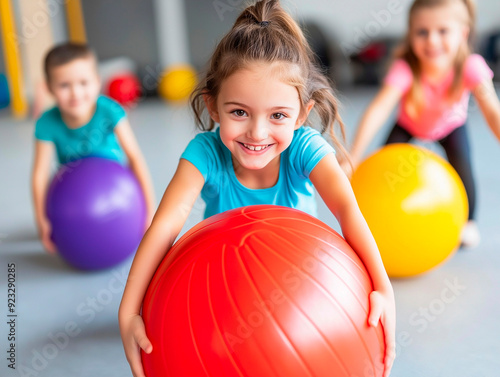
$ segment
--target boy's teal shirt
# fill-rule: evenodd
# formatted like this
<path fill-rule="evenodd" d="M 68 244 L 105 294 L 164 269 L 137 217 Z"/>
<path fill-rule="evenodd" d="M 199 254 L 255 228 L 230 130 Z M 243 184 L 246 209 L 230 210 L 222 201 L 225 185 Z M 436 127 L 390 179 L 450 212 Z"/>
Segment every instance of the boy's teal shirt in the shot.
<path fill-rule="evenodd" d="M 126 164 L 126 156 L 118 141 L 114 131 L 118 123 L 126 117 L 126 113 L 120 104 L 109 98 L 101 95 L 97 98 L 95 113 L 88 123 L 78 128 L 74 129 L 68 127 L 63 120 L 59 108 L 55 107 L 45 112 L 38 120 L 35 127 L 35 138 L 42 141 L 53 142 L 56 148 L 59 163 L 63 164 L 86 157 L 93 156 L 115 160 L 122 164 Z"/>

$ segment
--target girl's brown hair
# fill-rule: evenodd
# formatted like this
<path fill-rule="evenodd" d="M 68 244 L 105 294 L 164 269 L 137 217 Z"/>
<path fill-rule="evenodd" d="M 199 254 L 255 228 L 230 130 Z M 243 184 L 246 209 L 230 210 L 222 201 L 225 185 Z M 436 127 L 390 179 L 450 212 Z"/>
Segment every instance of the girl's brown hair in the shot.
<path fill-rule="evenodd" d="M 416 117 L 423 109 L 425 101 L 424 96 L 421 79 L 421 71 L 418 59 L 412 50 L 410 42 L 410 35 L 412 23 L 412 18 L 416 11 L 425 8 L 431 8 L 441 6 L 449 6 L 454 5 L 459 7 L 462 6 L 462 13 L 465 13 L 464 23 L 469 27 L 469 36 L 468 43 L 460 45 L 454 64 L 454 77 L 448 93 L 448 99 L 456 99 L 461 93 L 463 88 L 462 75 L 466 59 L 471 54 L 472 48 L 472 40 L 474 35 L 475 19 L 475 4 L 473 0 L 415 0 L 412 5 L 409 12 L 409 30 L 400 48 L 396 53 L 396 57 L 405 60 L 409 65 L 413 74 L 413 80 L 412 85 L 407 95 L 407 106 L 406 110 L 410 116 Z"/>
<path fill-rule="evenodd" d="M 344 126 L 338 111 L 339 105 L 329 81 L 316 65 L 314 55 L 299 26 L 281 6 L 278 0 L 262 0 L 248 7 L 240 14 L 232 28 L 222 39 L 217 46 L 212 56 L 206 75 L 191 95 L 191 105 L 194 112 L 197 125 L 201 130 L 208 131 L 214 129 L 215 123 L 210 117 L 206 125 L 202 118 L 205 107 L 203 96 L 208 96 L 213 102 L 217 98 L 223 81 L 238 70 L 249 67 L 256 62 L 266 62 L 271 63 L 280 62 L 284 64 L 284 69 L 280 70 L 281 78 L 297 89 L 301 103 L 302 110 L 311 99 L 315 102 L 314 108 L 322 123 L 322 132 L 329 131 L 333 144 L 344 157 L 348 155 L 336 136 L 333 125 L 337 120 L 343 140 L 345 139 Z"/>

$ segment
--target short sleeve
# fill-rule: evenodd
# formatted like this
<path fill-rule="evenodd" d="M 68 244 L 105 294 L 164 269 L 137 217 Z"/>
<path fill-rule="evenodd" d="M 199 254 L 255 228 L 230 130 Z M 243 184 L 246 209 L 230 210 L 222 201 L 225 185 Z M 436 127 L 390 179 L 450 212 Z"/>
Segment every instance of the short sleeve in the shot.
<path fill-rule="evenodd" d="M 100 96 L 98 100 L 103 107 L 104 107 L 106 111 L 107 119 L 110 122 L 112 130 L 122 119 L 126 118 L 126 113 L 123 107 L 119 103 L 112 99 L 104 96 Z"/>
<path fill-rule="evenodd" d="M 325 156 L 330 153 L 335 153 L 334 149 L 323 137 L 318 131 L 310 127 L 303 126 L 296 131 L 290 148 L 290 159 L 295 166 L 297 171 L 304 177 L 308 177 L 319 161 Z"/>
<path fill-rule="evenodd" d="M 473 89 L 479 84 L 486 79 L 493 79 L 493 71 L 489 67 L 485 61 L 483 57 L 477 54 L 471 54 L 467 59 L 465 63 L 463 75 L 464 79 L 464 83 L 465 87 L 469 89 Z"/>
<path fill-rule="evenodd" d="M 51 122 L 49 113 L 44 113 L 37 121 L 35 125 L 35 131 L 34 135 L 36 139 L 44 141 L 54 141 L 54 137 L 53 122 Z"/>
<path fill-rule="evenodd" d="M 407 62 L 401 59 L 397 59 L 391 66 L 384 80 L 384 84 L 392 86 L 401 91 L 401 93 L 406 93 L 409 89 L 412 83 L 413 79 L 413 75 L 410 67 Z"/>
<path fill-rule="evenodd" d="M 191 162 L 200 172 L 205 180 L 206 182 L 215 163 L 216 143 L 215 133 L 211 132 L 199 133 L 194 139 L 192 139 L 182 154 L 180 158 Z"/>

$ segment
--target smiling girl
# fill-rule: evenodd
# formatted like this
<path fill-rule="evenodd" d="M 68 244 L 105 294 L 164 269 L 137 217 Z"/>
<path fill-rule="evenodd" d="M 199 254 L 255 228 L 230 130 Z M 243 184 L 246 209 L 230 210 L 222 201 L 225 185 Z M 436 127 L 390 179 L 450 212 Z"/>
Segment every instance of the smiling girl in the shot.
<path fill-rule="evenodd" d="M 257 204 L 271 204 L 291 207 L 316 215 L 315 188 L 338 220 L 345 238 L 363 261 L 372 278 L 374 289 L 370 296 L 370 312 L 366 320 L 372 326 L 384 326 L 386 348 L 384 376 L 388 376 L 394 357 L 395 307 L 393 291 L 371 233 L 359 210 L 349 182 L 338 163 L 333 149 L 318 131 L 306 125 L 309 113 L 314 109 L 320 118 L 323 132 L 329 131 L 337 150 L 343 151 L 334 135 L 333 126 L 336 120 L 343 127 L 337 109 L 337 103 L 327 79 L 322 75 L 314 63 L 314 57 L 299 27 L 275 0 L 262 0 L 244 10 L 232 28 L 215 49 L 206 77 L 192 95 L 192 106 L 200 128 L 205 131 L 191 141 L 182 155 L 175 174 L 166 190 L 152 224 L 140 245 L 131 268 L 119 312 L 120 327 L 126 355 L 135 377 L 144 376 L 140 356 L 140 348 L 149 353 L 155 351 L 146 334 L 140 312 L 146 289 L 156 269 L 180 232 L 196 199 L 200 193 L 206 204 L 205 217 L 238 207 Z M 206 109 L 209 115 L 207 123 L 203 118 Z"/>
<path fill-rule="evenodd" d="M 409 30 L 397 59 L 389 70 L 383 86 L 365 112 L 362 118 L 352 147 L 351 154 L 354 166 L 358 164 L 370 140 L 385 122 L 397 104 L 400 103 L 397 121 L 385 143 L 403 143 L 415 138 L 437 141 L 444 149 L 450 163 L 461 177 L 467 193 L 469 205 L 469 220 L 462 232 L 462 246 L 473 247 L 479 243 L 480 237 L 474 218 L 476 197 L 470 157 L 469 141 L 466 131 L 467 112 L 470 93 L 472 92 L 486 120 L 496 137 L 500 140 L 500 104 L 492 82 L 493 74 L 481 56 L 470 53 L 469 40 L 474 27 L 475 6 L 472 0 L 416 0 L 411 7 L 409 15 Z"/>

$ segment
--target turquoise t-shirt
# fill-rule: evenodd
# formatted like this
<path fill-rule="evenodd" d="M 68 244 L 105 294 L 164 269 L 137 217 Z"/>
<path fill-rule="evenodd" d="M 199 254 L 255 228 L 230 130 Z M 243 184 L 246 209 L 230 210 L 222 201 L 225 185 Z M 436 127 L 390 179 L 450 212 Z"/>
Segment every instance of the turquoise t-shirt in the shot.
<path fill-rule="evenodd" d="M 188 145 L 181 157 L 192 163 L 201 173 L 206 181 L 200 194 L 206 204 L 204 218 L 232 209 L 248 205 L 267 204 L 279 205 L 298 209 L 317 217 L 317 206 L 314 194 L 314 187 L 308 176 L 316 165 L 325 155 L 336 152 L 317 130 L 304 126 L 296 130 L 290 146 L 281 155 L 279 176 L 278 181 L 273 187 L 262 189 L 250 189 L 241 184 L 235 175 L 230 151 L 221 141 L 219 129 L 214 132 L 206 132 L 198 134 Z"/>
<path fill-rule="evenodd" d="M 62 118 L 59 108 L 55 107 L 45 112 L 38 120 L 35 127 L 35 138 L 42 141 L 54 142 L 59 162 L 63 164 L 82 158 L 90 156 L 96 156 L 115 160 L 123 164 L 126 162 L 126 156 L 119 143 L 114 132 L 115 127 L 126 115 L 125 111 L 120 104 L 109 98 L 104 96 L 99 96 L 97 100 L 95 113 L 89 122 L 81 127 L 74 129 L 67 127 Z"/>

